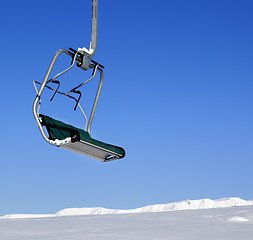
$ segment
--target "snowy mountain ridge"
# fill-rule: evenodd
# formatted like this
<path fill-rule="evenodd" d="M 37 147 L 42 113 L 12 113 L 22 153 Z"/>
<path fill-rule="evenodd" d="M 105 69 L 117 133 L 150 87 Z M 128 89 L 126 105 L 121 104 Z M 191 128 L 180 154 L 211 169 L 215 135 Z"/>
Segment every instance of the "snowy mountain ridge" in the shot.
<path fill-rule="evenodd" d="M 187 200 L 179 202 L 175 202 L 166 204 L 161 204 L 151 205 L 139 208 L 126 210 L 114 209 L 107 209 L 102 207 L 86 208 L 69 208 L 61 210 L 54 214 L 10 214 L 0 217 L 0 219 L 6 219 L 29 218 L 42 218 L 64 216 L 91 215 L 119 214 L 141 213 L 152 212 L 178 211 L 179 210 L 192 210 L 203 209 L 220 208 L 242 206 L 248 206 L 253 205 L 253 200 L 247 201 L 237 197 L 233 198 L 224 198 L 216 200 L 207 199 L 193 200 Z"/>

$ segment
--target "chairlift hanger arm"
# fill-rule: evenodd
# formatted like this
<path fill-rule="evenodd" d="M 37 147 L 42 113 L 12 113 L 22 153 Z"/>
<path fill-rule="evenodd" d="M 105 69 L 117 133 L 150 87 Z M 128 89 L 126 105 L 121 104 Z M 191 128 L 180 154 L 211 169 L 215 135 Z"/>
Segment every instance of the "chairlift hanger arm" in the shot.
<path fill-rule="evenodd" d="M 91 40 L 89 48 L 89 50 L 84 47 L 77 50 L 80 52 L 82 52 L 87 54 L 89 59 L 92 59 L 94 56 L 96 52 L 97 45 L 98 25 L 98 0 L 92 0 L 92 27 Z"/>
<path fill-rule="evenodd" d="M 92 0 L 92 27 L 91 40 L 89 50 L 88 49 L 84 47 L 82 48 L 78 48 L 78 51 L 71 49 L 70 50 L 77 54 L 76 62 L 78 67 L 79 67 L 86 71 L 87 70 L 91 67 L 90 66 L 89 60 L 93 58 L 96 52 L 97 44 L 97 36 L 98 30 L 97 32 L 98 24 L 98 0 Z"/>
<path fill-rule="evenodd" d="M 97 42 L 98 24 L 98 0 L 93 0 L 92 3 L 92 31 L 91 38 L 90 51 L 93 50 L 93 51 L 90 56 L 90 60 L 91 59 L 94 57 L 96 50 L 97 46 Z"/>

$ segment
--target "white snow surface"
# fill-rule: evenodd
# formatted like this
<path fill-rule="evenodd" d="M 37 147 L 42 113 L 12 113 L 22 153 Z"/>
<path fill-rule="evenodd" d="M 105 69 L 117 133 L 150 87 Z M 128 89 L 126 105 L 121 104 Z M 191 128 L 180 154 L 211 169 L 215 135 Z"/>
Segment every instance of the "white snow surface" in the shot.
<path fill-rule="evenodd" d="M 69 137 L 63 140 L 55 139 L 57 140 L 49 140 L 50 144 L 57 146 L 61 146 L 67 144 L 69 144 L 71 141 L 71 137 Z"/>
<path fill-rule="evenodd" d="M 139 213 L 162 212 L 169 211 L 186 210 L 220 208 L 232 207 L 241 206 L 248 206 L 253 205 L 253 201 L 247 201 L 240 198 L 235 197 L 233 198 L 224 198 L 216 200 L 207 199 L 193 200 L 187 200 L 179 202 L 175 202 L 166 204 L 159 204 L 147 206 L 139 208 L 126 210 L 114 209 L 107 209 L 102 207 L 86 208 L 69 208 L 61 210 L 54 214 L 10 214 L 0 217 L 0 219 L 6 219 L 29 218 L 43 218 L 63 216 L 93 215 L 118 214 L 130 214 Z"/>
<path fill-rule="evenodd" d="M 243 217 L 231 217 L 233 218 L 229 218 L 228 221 L 241 222 L 249 221 L 249 220 Z"/>
<path fill-rule="evenodd" d="M 32 215 L 22 215 L 22 219 L 18 219 L 21 215 L 9 215 L 10 217 L 0 218 L 0 240 L 27 240 L 31 239 L 42 240 L 124 240 L 222 240 L 253 240 L 253 202 L 246 201 L 235 198 L 230 198 L 212 201 L 208 199 L 190 201 L 189 200 L 178 203 L 149 206 L 133 210 L 133 213 L 122 212 L 118 212 L 119 210 L 108 210 L 107 215 L 104 208 L 66 209 L 61 211 L 56 214 L 42 215 L 33 215 L 34 219 L 28 218 Z M 177 210 L 187 210 L 188 211 L 174 211 Z M 114 213 L 126 213 L 124 214 L 112 214 Z M 73 216 L 73 214 L 79 214 L 79 216 Z"/>

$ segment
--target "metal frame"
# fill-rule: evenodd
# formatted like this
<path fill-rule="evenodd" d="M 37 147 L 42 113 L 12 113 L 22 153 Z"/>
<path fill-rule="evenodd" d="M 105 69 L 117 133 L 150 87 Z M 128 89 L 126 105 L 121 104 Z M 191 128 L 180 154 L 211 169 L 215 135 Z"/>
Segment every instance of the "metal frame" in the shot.
<path fill-rule="evenodd" d="M 96 159 L 104 162 L 108 162 L 114 160 L 119 159 L 124 157 L 124 155 L 122 155 L 116 154 L 116 153 L 109 150 L 84 141 L 81 140 L 74 143 L 69 142 L 68 144 L 61 145 L 62 148 L 81 154 L 83 154 L 85 151 L 85 155 Z"/>
<path fill-rule="evenodd" d="M 97 45 L 97 27 L 98 5 L 98 0 L 92 0 L 92 30 L 90 46 L 89 50 L 85 48 L 79 48 L 76 52 L 73 48 L 69 51 L 65 49 L 61 49 L 56 52 L 52 60 L 42 83 L 36 82 L 38 81 L 33 81 L 34 86 L 37 94 L 33 104 L 33 114 L 40 131 L 45 141 L 52 145 L 57 146 L 79 153 L 95 158 L 101 161 L 110 161 L 124 157 L 124 155 L 113 152 L 109 150 L 85 141 L 81 139 L 77 141 L 72 141 L 71 136 L 63 140 L 53 140 L 49 139 L 43 128 L 39 113 L 40 108 L 41 104 L 41 96 L 44 89 L 47 88 L 55 92 L 51 100 L 52 100 L 55 94 L 58 93 L 62 95 L 70 98 L 76 101 L 76 109 L 77 105 L 84 116 L 86 120 L 84 130 L 88 132 L 91 136 L 91 127 L 102 87 L 104 78 L 103 69 L 102 71 L 103 66 L 96 62 L 91 60 L 94 56 L 96 51 Z M 92 77 L 85 81 L 69 91 L 65 93 L 59 91 L 60 81 L 54 79 L 56 79 L 71 69 L 72 69 L 75 64 L 81 69 L 84 70 L 93 69 Z M 91 112 L 88 120 L 79 102 L 81 96 L 81 92 L 77 90 L 82 86 L 91 81 L 95 77 L 97 70 L 100 74 L 100 79 L 95 99 L 94 100 Z M 55 63 L 57 59 L 62 53 L 66 54 L 72 57 L 72 61 L 71 66 L 66 69 L 50 79 L 49 78 Z M 56 90 L 48 85 L 50 83 L 55 83 L 59 84 L 58 88 Z M 71 95 L 72 93 L 76 93 L 80 94 L 79 98 L 77 99 Z M 39 90 L 37 89 L 36 84 L 40 84 L 41 86 Z"/>
<path fill-rule="evenodd" d="M 91 78 L 66 93 L 63 93 L 59 91 L 48 86 L 47 84 L 51 82 L 58 77 L 64 73 L 65 73 L 71 69 L 74 65 L 77 53 L 73 55 L 74 54 L 65 49 L 61 49 L 57 51 L 52 60 L 45 77 L 43 81 L 39 90 L 36 89 L 35 83 L 39 83 L 36 81 L 34 81 L 34 84 L 36 91 L 37 95 L 33 104 L 33 114 L 35 118 L 36 122 L 43 137 L 47 142 L 53 145 L 51 140 L 48 139 L 42 126 L 39 117 L 39 111 L 41 103 L 41 96 L 44 89 L 46 87 L 54 91 L 77 101 L 74 97 L 69 94 L 73 92 L 77 89 L 90 81 L 94 78 L 97 71 L 100 73 L 100 80 L 96 95 L 91 112 L 88 123 L 87 122 L 87 118 L 81 106 L 78 101 L 78 106 L 84 116 L 86 120 L 86 124 L 85 125 L 84 130 L 89 132 L 90 135 L 91 133 L 91 127 L 98 101 L 101 91 L 103 83 L 104 77 L 103 71 L 96 63 L 95 65 L 90 63 L 90 68 L 93 68 L 94 70 Z M 66 69 L 55 76 L 53 78 L 49 79 L 49 77 L 52 71 L 54 65 L 57 59 L 62 53 L 64 53 L 74 58 L 73 59 L 71 66 Z"/>
<path fill-rule="evenodd" d="M 87 53 L 89 59 L 92 59 L 94 56 L 96 52 L 97 45 L 98 21 L 98 0 L 92 0 L 92 27 L 91 40 L 89 48 L 89 51 L 87 48 L 83 47 L 84 48 L 79 48 L 78 51 L 83 53 Z"/>
<path fill-rule="evenodd" d="M 86 122 L 84 130 L 89 132 L 91 135 L 91 127 L 98 101 L 101 91 L 103 83 L 104 77 L 103 70 L 99 66 L 100 64 L 96 63 L 94 64 L 90 63 L 89 67 L 93 69 L 92 77 L 76 87 L 66 93 L 61 92 L 47 85 L 49 83 L 64 73 L 70 70 L 74 65 L 78 52 L 74 54 L 64 49 L 59 49 L 55 54 L 52 60 L 45 77 L 42 83 L 36 82 L 38 81 L 33 81 L 34 86 L 37 94 L 33 104 L 33 114 L 35 118 L 36 122 L 43 137 L 49 144 L 67 149 L 105 162 L 111 161 L 117 159 L 124 157 L 125 156 L 116 153 L 109 150 L 81 140 L 76 142 L 72 142 L 71 136 L 63 140 L 52 140 L 48 138 L 42 125 L 40 118 L 39 113 L 41 102 L 41 96 L 44 89 L 48 88 L 53 91 L 77 101 L 77 99 L 69 94 L 73 93 L 79 88 L 90 81 L 94 78 L 97 71 L 100 73 L 100 79 L 95 99 L 94 100 L 93 105 L 89 119 L 87 124 L 87 118 L 81 106 L 78 101 L 78 106 L 85 118 Z M 54 65 L 57 59 L 62 53 L 64 53 L 72 57 L 73 59 L 71 66 L 66 69 L 55 76 L 53 78 L 49 79 L 51 73 Z M 37 91 L 36 83 L 41 85 L 40 89 Z"/>
<path fill-rule="evenodd" d="M 79 48 L 77 52 L 73 53 L 65 49 L 61 49 L 56 52 L 53 58 L 43 81 L 39 90 L 39 92 L 35 85 L 35 80 L 34 84 L 37 95 L 34 102 L 33 107 L 33 114 L 35 118 L 37 124 L 43 137 L 47 142 L 51 144 L 44 131 L 41 125 L 39 117 L 39 112 L 41 101 L 41 95 L 45 87 L 49 88 L 54 91 L 60 93 L 73 99 L 76 99 L 70 96 L 69 94 L 90 81 L 95 77 L 96 71 L 99 71 L 100 75 L 100 80 L 97 92 L 89 119 L 88 124 L 87 123 L 87 118 L 84 112 L 79 103 L 78 102 L 78 106 L 84 116 L 86 120 L 84 130 L 87 130 L 91 135 L 91 127 L 98 101 L 103 83 L 104 77 L 103 71 L 98 65 L 100 64 L 93 64 L 88 61 L 93 58 L 95 54 L 97 46 L 98 12 L 98 0 L 92 0 L 92 29 L 90 47 L 88 51 L 86 48 Z M 75 65 L 75 61 L 79 67 L 84 70 L 87 70 L 94 67 L 94 70 L 91 78 L 79 85 L 73 89 L 66 93 L 62 93 L 59 91 L 49 87 L 47 83 L 51 82 L 58 77 L 68 71 Z M 73 58 L 71 66 L 58 74 L 49 80 L 48 80 L 54 65 L 57 59 L 63 52 Z M 80 63 L 80 55 L 82 59 L 82 63 Z"/>

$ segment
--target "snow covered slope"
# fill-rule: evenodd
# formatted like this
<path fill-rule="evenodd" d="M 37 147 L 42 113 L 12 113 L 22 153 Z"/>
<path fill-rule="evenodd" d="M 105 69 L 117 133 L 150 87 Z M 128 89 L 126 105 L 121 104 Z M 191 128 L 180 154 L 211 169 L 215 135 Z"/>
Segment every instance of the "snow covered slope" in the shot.
<path fill-rule="evenodd" d="M 143 213 L 148 212 L 161 212 L 168 211 L 185 210 L 202 209 L 219 208 L 241 206 L 246 206 L 253 205 L 253 201 L 248 201 L 238 198 L 222 198 L 224 199 L 213 200 L 209 199 L 193 200 L 187 200 L 180 202 L 171 203 L 165 204 L 161 204 L 146 206 L 141 208 L 126 210 L 107 209 L 102 207 L 88 208 L 70 208 L 64 209 L 60 211 L 55 214 L 11 214 L 0 217 L 0 219 L 4 219 L 27 218 L 39 218 L 63 216 L 91 215 L 117 214 Z"/>
<path fill-rule="evenodd" d="M 81 215 L 87 215 L 110 214 L 119 214 L 153 212 L 173 211 L 178 210 L 202 209 L 217 208 L 225 207 L 244 206 L 253 205 L 253 201 L 246 201 L 242 199 L 238 198 L 225 198 L 217 200 L 204 199 L 198 200 L 188 200 L 180 202 L 171 203 L 165 204 L 160 204 L 147 206 L 135 209 L 125 210 L 106 209 L 101 207 L 93 208 L 70 208 L 62 210 L 56 213 L 57 216 Z"/>
<path fill-rule="evenodd" d="M 134 240 L 253 240 L 253 206 L 244 206 L 242 207 L 236 207 L 218 208 L 184 211 L 171 211 L 138 213 L 132 214 L 111 214 L 56 217 L 29 219 L 4 219 L 0 220 L 0 240 L 26 240 L 30 239 L 43 240 Z M 203 207 L 203 203 L 197 206 Z M 183 203 L 178 206 L 183 206 Z"/>

